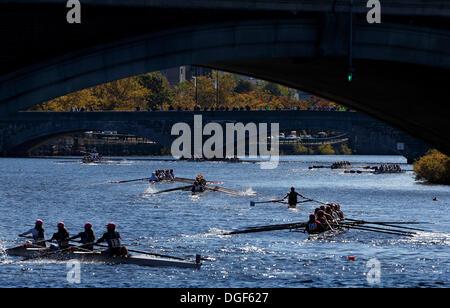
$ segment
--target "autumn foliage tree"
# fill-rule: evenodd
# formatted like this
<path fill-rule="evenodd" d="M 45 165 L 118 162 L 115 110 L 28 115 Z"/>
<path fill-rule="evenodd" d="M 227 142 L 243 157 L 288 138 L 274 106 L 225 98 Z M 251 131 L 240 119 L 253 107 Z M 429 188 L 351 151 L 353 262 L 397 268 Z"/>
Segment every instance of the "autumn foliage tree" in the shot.
<path fill-rule="evenodd" d="M 209 75 L 201 76 L 184 81 L 173 87 L 169 83 L 158 71 L 141 75 L 107 83 L 66 95 L 41 104 L 30 109 L 32 110 L 53 111 L 68 111 L 72 108 L 91 110 L 115 110 L 158 109 L 171 107 L 192 110 L 195 106 L 208 109 L 223 107 L 231 109 L 247 107 L 253 110 L 266 109 L 290 109 L 294 108 L 303 110 L 312 109 L 314 105 L 320 107 L 336 105 L 326 100 L 317 97 L 307 100 L 296 100 L 296 90 L 267 81 L 251 81 L 234 74 L 213 72 Z"/>

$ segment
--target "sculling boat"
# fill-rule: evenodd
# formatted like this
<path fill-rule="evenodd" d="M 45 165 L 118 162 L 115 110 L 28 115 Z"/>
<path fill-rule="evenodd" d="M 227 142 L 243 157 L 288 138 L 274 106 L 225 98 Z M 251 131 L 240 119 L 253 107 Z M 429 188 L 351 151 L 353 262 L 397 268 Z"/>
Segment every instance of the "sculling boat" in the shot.
<path fill-rule="evenodd" d="M 58 260 L 65 260 L 76 259 L 85 262 L 96 262 L 108 264 L 132 264 L 141 266 L 158 267 L 170 267 L 189 268 L 200 269 L 201 266 L 200 257 L 198 254 L 195 261 L 173 259 L 167 258 L 155 257 L 141 254 L 131 255 L 124 257 L 110 257 L 103 254 L 99 251 L 88 252 L 86 251 L 68 251 L 60 252 L 54 251 L 44 248 L 37 248 L 22 246 L 18 247 L 12 248 L 7 250 L 7 254 L 10 256 L 29 258 L 36 258 Z"/>

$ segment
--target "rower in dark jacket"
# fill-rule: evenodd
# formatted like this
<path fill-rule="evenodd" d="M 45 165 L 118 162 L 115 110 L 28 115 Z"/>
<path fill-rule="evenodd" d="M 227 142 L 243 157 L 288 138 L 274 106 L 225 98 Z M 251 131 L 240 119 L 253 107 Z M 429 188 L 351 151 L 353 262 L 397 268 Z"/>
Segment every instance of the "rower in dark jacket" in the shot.
<path fill-rule="evenodd" d="M 84 227 L 84 232 L 81 232 L 75 236 L 71 237 L 70 240 L 78 238 L 80 238 L 82 244 L 90 244 L 92 245 L 83 245 L 82 247 L 89 250 L 93 250 L 93 245 L 90 243 L 94 243 L 96 237 L 92 228 L 92 224 L 89 222 L 87 222 Z"/>
<path fill-rule="evenodd" d="M 58 246 L 52 245 L 51 248 L 55 250 L 60 249 L 65 249 L 69 248 L 69 233 L 65 227 L 65 226 L 64 222 L 60 222 L 57 224 L 58 232 L 54 233 L 50 241 L 56 240 Z"/>
<path fill-rule="evenodd" d="M 299 196 L 305 199 L 308 199 L 301 194 L 297 192 L 296 192 L 294 187 L 291 187 L 291 191 L 288 193 L 286 195 L 283 199 L 284 201 L 287 197 L 288 199 L 288 203 L 290 208 L 294 208 L 297 207 L 298 200 L 297 196 Z"/>
<path fill-rule="evenodd" d="M 325 230 L 324 226 L 321 223 L 316 217 L 314 214 L 311 214 L 306 226 L 305 229 L 308 233 L 309 234 L 316 234 L 324 232 Z"/>
<path fill-rule="evenodd" d="M 120 240 L 122 239 L 120 235 L 116 230 L 115 232 L 116 226 L 114 223 L 111 222 L 106 225 L 107 229 L 107 232 L 103 234 L 103 236 L 99 239 L 98 239 L 96 243 L 100 243 L 106 241 L 108 245 L 108 247 L 105 252 L 106 255 L 111 256 L 121 256 L 123 257 L 128 255 L 128 252 L 126 247 L 122 245 Z"/>

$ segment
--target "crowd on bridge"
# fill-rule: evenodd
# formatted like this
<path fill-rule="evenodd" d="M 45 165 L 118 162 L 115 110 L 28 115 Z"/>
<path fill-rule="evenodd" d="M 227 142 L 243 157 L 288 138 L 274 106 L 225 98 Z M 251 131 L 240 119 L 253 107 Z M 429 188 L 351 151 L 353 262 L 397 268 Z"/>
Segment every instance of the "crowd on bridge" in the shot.
<path fill-rule="evenodd" d="M 154 106 L 145 110 L 143 110 L 139 107 L 135 107 L 135 111 L 144 111 L 150 112 L 163 111 L 210 111 L 214 112 L 237 111 L 250 111 L 254 110 L 249 105 L 238 107 L 237 106 L 231 108 L 227 106 L 213 107 L 201 107 L 197 105 L 193 109 L 188 107 L 184 107 L 179 106 L 175 108 L 173 105 L 169 105 L 166 109 L 164 106 L 158 107 Z M 314 105 L 313 108 L 302 109 L 302 108 L 294 106 L 292 108 L 288 109 L 278 107 L 272 108 L 268 105 L 264 107 L 260 106 L 257 110 L 262 111 L 269 111 L 273 110 L 278 111 L 294 110 L 317 111 L 350 111 L 350 109 L 340 106 L 341 107 L 333 106 L 322 106 Z M 70 112 L 87 112 L 102 111 L 100 110 L 95 110 L 94 106 L 82 107 L 72 107 L 70 108 Z"/>

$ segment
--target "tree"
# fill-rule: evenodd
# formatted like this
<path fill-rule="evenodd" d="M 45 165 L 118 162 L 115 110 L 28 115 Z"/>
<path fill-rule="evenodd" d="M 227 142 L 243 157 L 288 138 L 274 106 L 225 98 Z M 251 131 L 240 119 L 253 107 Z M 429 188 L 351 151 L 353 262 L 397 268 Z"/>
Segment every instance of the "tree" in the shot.
<path fill-rule="evenodd" d="M 149 90 L 148 94 L 145 98 L 147 101 L 147 108 L 158 107 L 173 104 L 175 97 L 175 93 L 169 83 L 167 79 L 158 72 L 153 72 L 137 76 L 137 79 L 141 86 Z"/>
<path fill-rule="evenodd" d="M 265 91 L 271 95 L 276 96 L 280 96 L 283 94 L 279 85 L 271 82 L 263 82 L 262 85 L 262 90 Z"/>
<path fill-rule="evenodd" d="M 146 99 L 151 93 L 151 91 L 143 87 L 138 81 L 138 77 L 131 77 L 96 86 L 92 90 L 93 94 L 97 97 L 100 110 L 134 110 L 138 107 L 144 109 L 147 103 Z"/>
<path fill-rule="evenodd" d="M 235 89 L 234 87 L 234 92 L 238 94 L 242 94 L 251 92 L 252 91 L 256 89 L 255 85 L 248 80 L 243 79 L 239 79 L 237 82 Z"/>

